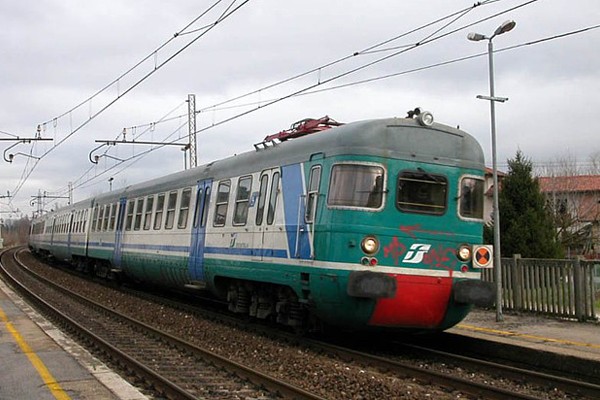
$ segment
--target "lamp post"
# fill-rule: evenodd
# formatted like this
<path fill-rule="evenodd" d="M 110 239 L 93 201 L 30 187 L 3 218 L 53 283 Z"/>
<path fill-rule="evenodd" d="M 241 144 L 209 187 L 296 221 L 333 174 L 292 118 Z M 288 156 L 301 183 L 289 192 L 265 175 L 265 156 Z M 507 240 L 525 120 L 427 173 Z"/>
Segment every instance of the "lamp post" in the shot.
<path fill-rule="evenodd" d="M 495 97 L 494 85 L 493 46 L 492 40 L 496 36 L 505 33 L 513 29 L 516 24 L 514 21 L 510 20 L 501 24 L 490 37 L 477 33 L 469 33 L 467 38 L 472 41 L 488 40 L 489 85 L 490 87 L 490 96 L 477 96 L 477 98 L 490 101 L 491 129 L 492 164 L 493 176 L 493 220 L 494 248 L 494 262 L 496 286 L 497 290 L 496 297 L 496 322 L 503 321 L 502 308 L 502 285 L 501 262 L 500 239 L 500 223 L 498 193 L 498 178 L 497 165 L 495 113 L 495 102 L 505 102 L 509 98 Z"/>

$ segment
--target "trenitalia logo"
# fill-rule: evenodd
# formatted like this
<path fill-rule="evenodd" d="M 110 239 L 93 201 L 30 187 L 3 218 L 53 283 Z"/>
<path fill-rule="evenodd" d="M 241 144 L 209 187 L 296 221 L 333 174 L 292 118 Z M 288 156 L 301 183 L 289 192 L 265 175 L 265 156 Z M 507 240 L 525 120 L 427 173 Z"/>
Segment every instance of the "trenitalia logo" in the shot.
<path fill-rule="evenodd" d="M 431 244 L 421 244 L 417 243 L 412 245 L 406 255 L 402 261 L 406 263 L 420 263 L 423 259 L 424 255 L 428 252 L 431 247 Z"/>

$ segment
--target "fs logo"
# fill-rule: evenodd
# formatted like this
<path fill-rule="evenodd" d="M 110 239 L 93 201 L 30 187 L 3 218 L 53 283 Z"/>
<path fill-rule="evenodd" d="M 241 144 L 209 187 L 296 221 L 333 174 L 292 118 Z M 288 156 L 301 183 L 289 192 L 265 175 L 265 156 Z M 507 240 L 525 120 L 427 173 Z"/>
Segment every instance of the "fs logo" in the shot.
<path fill-rule="evenodd" d="M 430 244 L 421 244 L 417 243 L 412 245 L 406 255 L 402 261 L 406 263 L 412 263 L 416 264 L 422 261 L 425 254 L 430 250 L 431 246 Z"/>

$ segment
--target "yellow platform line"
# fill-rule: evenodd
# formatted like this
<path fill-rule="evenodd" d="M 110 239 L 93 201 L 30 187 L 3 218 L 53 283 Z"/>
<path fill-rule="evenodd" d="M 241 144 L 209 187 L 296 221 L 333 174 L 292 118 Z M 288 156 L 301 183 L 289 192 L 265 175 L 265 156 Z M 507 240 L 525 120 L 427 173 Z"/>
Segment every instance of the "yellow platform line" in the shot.
<path fill-rule="evenodd" d="M 596 344 L 586 343 L 560 339 L 549 338 L 541 336 L 532 335 L 500 330 L 475 326 L 471 325 L 463 324 L 458 324 L 457 327 L 461 329 L 476 331 L 495 334 L 503 336 L 507 336 L 518 337 L 543 341 L 548 342 L 563 344 L 582 347 L 586 347 L 591 348 L 600 349 L 600 345 Z"/>
<path fill-rule="evenodd" d="M 29 360 L 53 395 L 58 400 L 71 400 L 70 396 L 63 390 L 58 382 L 54 378 L 42 361 L 37 355 L 29 346 L 18 331 L 8 319 L 8 318 L 0 306 L 0 318 L 4 323 L 8 331 L 10 332 L 21 349 L 27 356 Z"/>

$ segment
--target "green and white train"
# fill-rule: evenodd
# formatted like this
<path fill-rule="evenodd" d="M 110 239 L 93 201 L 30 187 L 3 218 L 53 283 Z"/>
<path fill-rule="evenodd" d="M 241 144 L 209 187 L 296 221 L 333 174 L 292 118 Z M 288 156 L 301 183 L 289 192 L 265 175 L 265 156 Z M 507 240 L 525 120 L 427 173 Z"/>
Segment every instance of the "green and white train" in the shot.
<path fill-rule="evenodd" d="M 326 117 L 319 120 L 304 120 L 256 145 L 252 151 L 105 194 L 47 213 L 33 221 L 29 244 L 32 251 L 68 261 L 79 267 L 103 276 L 191 291 L 206 291 L 228 302 L 230 311 L 303 329 L 331 326 L 353 330 L 445 330 L 462 320 L 474 304 L 491 304 L 495 298 L 493 286 L 480 280 L 481 272 L 472 257 L 483 240 L 484 158 L 480 144 L 466 132 L 434 122 L 430 113 L 417 111 L 413 117 L 371 120 L 340 124 Z"/>

